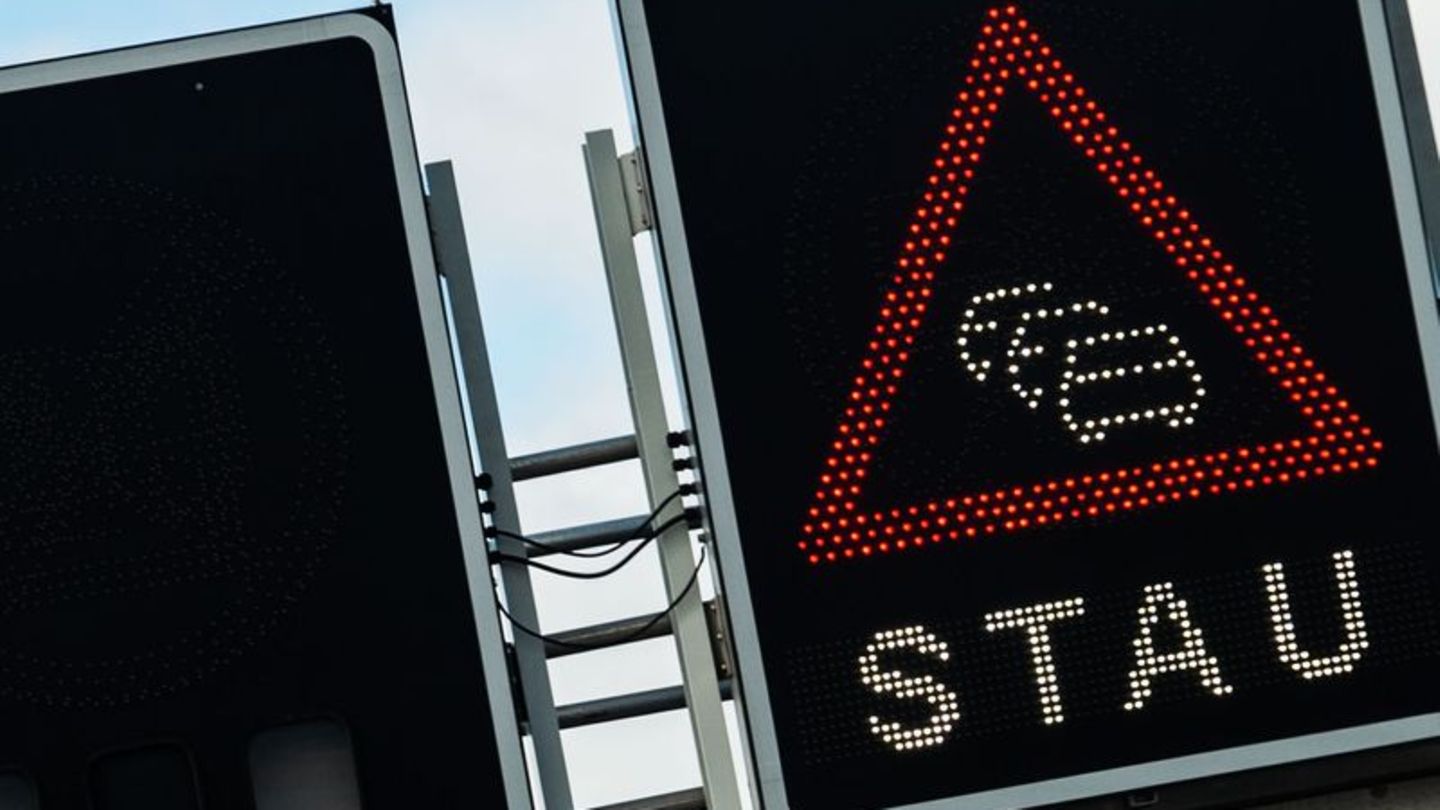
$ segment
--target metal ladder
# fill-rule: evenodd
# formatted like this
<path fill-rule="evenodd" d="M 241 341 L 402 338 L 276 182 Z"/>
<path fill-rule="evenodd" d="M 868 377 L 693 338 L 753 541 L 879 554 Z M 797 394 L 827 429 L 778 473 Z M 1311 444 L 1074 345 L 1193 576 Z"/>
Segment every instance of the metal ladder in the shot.
<path fill-rule="evenodd" d="M 613 804 L 601 810 L 740 810 L 740 791 L 721 704 L 734 692 L 722 609 L 693 589 L 639 638 L 634 633 L 657 617 L 653 613 L 552 634 L 547 642 L 515 630 L 512 648 L 522 727 L 532 740 L 540 786 L 546 810 L 573 810 L 574 803 L 561 741 L 561 730 L 687 708 L 704 784 L 699 788 Z M 493 526 L 508 532 L 522 531 L 513 487 L 516 483 L 638 458 L 652 508 L 679 487 L 674 441 L 667 422 L 633 239 L 652 225 L 639 154 L 618 155 L 611 131 L 587 132 L 584 154 L 635 429 L 634 434 L 518 457 L 507 454 L 452 166 L 447 162 L 426 165 L 431 223 L 438 265 L 449 296 L 453 333 L 470 409 L 475 449 L 481 461 Z M 571 644 L 596 649 L 667 635 L 675 639 L 683 684 L 556 707 L 554 702 L 547 661 L 584 652 Z M 535 534 L 534 539 L 560 550 L 579 550 L 636 539 L 645 514 Z M 668 602 L 674 602 L 685 590 L 696 564 L 689 531 L 682 522 L 656 538 Z M 517 622 L 538 629 L 535 599 L 527 565 L 503 560 L 499 565 L 507 608 Z M 495 549 L 509 556 L 538 557 L 553 553 L 501 535 L 493 539 Z M 678 498 L 654 517 L 657 525 L 682 512 Z"/>

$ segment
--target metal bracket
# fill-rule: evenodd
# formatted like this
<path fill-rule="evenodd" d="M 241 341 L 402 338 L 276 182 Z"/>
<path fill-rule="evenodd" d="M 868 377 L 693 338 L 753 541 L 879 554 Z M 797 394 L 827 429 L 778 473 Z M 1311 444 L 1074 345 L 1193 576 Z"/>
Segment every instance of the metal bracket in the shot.
<path fill-rule="evenodd" d="M 721 678 L 734 678 L 735 672 L 728 640 L 729 630 L 728 621 L 722 600 L 718 598 L 705 603 L 707 614 L 707 625 L 710 630 L 717 671 Z"/>
<path fill-rule="evenodd" d="M 650 192 L 645 177 L 643 154 L 639 148 L 618 157 L 625 201 L 630 224 L 631 236 L 637 235 L 651 229 L 654 221 Z"/>
<path fill-rule="evenodd" d="M 528 717 L 526 711 L 524 692 L 524 683 L 520 673 L 520 666 L 516 650 L 512 642 L 506 641 L 504 646 L 508 679 L 511 685 L 513 703 L 516 717 L 521 725 L 522 733 L 528 733 Z"/>

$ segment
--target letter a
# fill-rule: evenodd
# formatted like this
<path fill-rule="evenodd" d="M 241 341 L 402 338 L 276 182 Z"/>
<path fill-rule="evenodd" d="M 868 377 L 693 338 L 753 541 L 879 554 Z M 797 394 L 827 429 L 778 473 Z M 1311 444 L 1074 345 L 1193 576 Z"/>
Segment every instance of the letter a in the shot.
<path fill-rule="evenodd" d="M 1133 642 L 1136 658 L 1135 667 L 1129 674 L 1132 698 L 1123 705 L 1126 710 L 1139 710 L 1152 694 L 1151 684 L 1156 675 L 1190 670 L 1196 671 L 1204 687 L 1217 696 L 1228 695 L 1234 690 L 1222 680 L 1218 659 L 1208 654 L 1204 646 L 1202 631 L 1191 622 L 1186 601 L 1175 596 L 1173 584 L 1167 583 L 1146 586 L 1143 603 L 1139 609 L 1139 633 Z M 1179 628 L 1182 638 L 1182 647 L 1177 651 L 1161 653 L 1155 650 L 1152 630 L 1163 618 Z"/>

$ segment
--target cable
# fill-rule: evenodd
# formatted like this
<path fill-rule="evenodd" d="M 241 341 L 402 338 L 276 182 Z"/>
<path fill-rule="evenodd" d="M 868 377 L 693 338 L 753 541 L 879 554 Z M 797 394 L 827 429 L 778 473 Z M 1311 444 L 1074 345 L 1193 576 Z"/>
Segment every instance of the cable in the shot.
<path fill-rule="evenodd" d="M 616 646 L 640 639 L 662 620 L 674 612 L 695 587 L 700 572 L 706 559 L 706 547 L 701 544 L 699 558 L 686 584 L 680 593 L 664 610 L 654 616 L 643 625 L 618 639 L 600 644 L 579 644 L 548 636 L 519 622 L 515 618 L 498 599 L 495 605 L 517 631 L 546 643 L 577 650 L 593 650 Z"/>
<path fill-rule="evenodd" d="M 528 546 L 548 551 L 552 553 L 576 558 L 589 559 L 603 558 L 612 554 L 623 548 L 625 544 L 641 537 L 640 533 L 648 523 L 648 520 L 629 533 L 635 536 L 619 541 L 601 550 L 593 550 L 587 551 L 567 549 L 530 538 L 518 533 L 497 529 L 495 534 L 504 537 L 521 541 Z"/>
<path fill-rule="evenodd" d="M 683 522 L 688 524 L 693 520 L 698 519 L 698 510 L 687 509 L 681 514 L 673 517 L 650 530 L 641 542 L 635 546 L 618 562 L 607 568 L 589 572 L 578 572 L 555 567 L 520 556 L 508 554 L 502 552 L 494 555 L 495 559 L 519 563 L 560 576 L 576 579 L 600 579 L 615 573 L 627 565 L 654 540 L 671 527 Z"/>
<path fill-rule="evenodd" d="M 639 539 L 644 531 L 668 505 L 678 498 L 693 492 L 693 485 L 686 484 L 674 491 L 660 502 L 645 519 L 639 522 L 631 533 L 636 536 L 617 542 L 608 548 L 598 551 L 586 551 L 568 550 L 561 547 L 533 539 L 522 534 L 490 526 L 491 534 L 521 541 L 530 546 L 566 556 L 590 559 L 605 557 L 616 552 L 633 539 Z"/>

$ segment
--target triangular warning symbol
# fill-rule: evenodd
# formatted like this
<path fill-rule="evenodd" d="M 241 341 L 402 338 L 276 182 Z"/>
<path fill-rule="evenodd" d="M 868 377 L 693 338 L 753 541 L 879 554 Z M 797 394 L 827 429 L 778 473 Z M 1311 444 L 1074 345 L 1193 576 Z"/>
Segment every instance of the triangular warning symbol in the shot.
<path fill-rule="evenodd" d="M 1375 466 L 1383 445 L 1253 285 L 1120 130 L 1091 92 L 1067 68 L 1015 5 L 989 10 L 921 200 L 914 213 L 827 455 L 798 546 L 812 564 L 859 558 L 1068 521 L 1102 518 L 1113 513 L 1171 505 L 1194 499 L 1331 476 Z M 993 122 L 1011 98 L 1025 93 L 1043 105 L 1060 134 L 1080 152 L 1140 228 L 1136 237 L 1151 241 L 1203 300 L 1301 418 L 1299 432 L 1276 440 L 1100 471 L 1076 471 L 924 503 L 866 504 L 863 484 L 884 448 L 884 433 L 893 405 L 902 394 L 905 370 L 946 260 L 952 234 L 963 217 L 970 184 L 980 170 Z"/>

